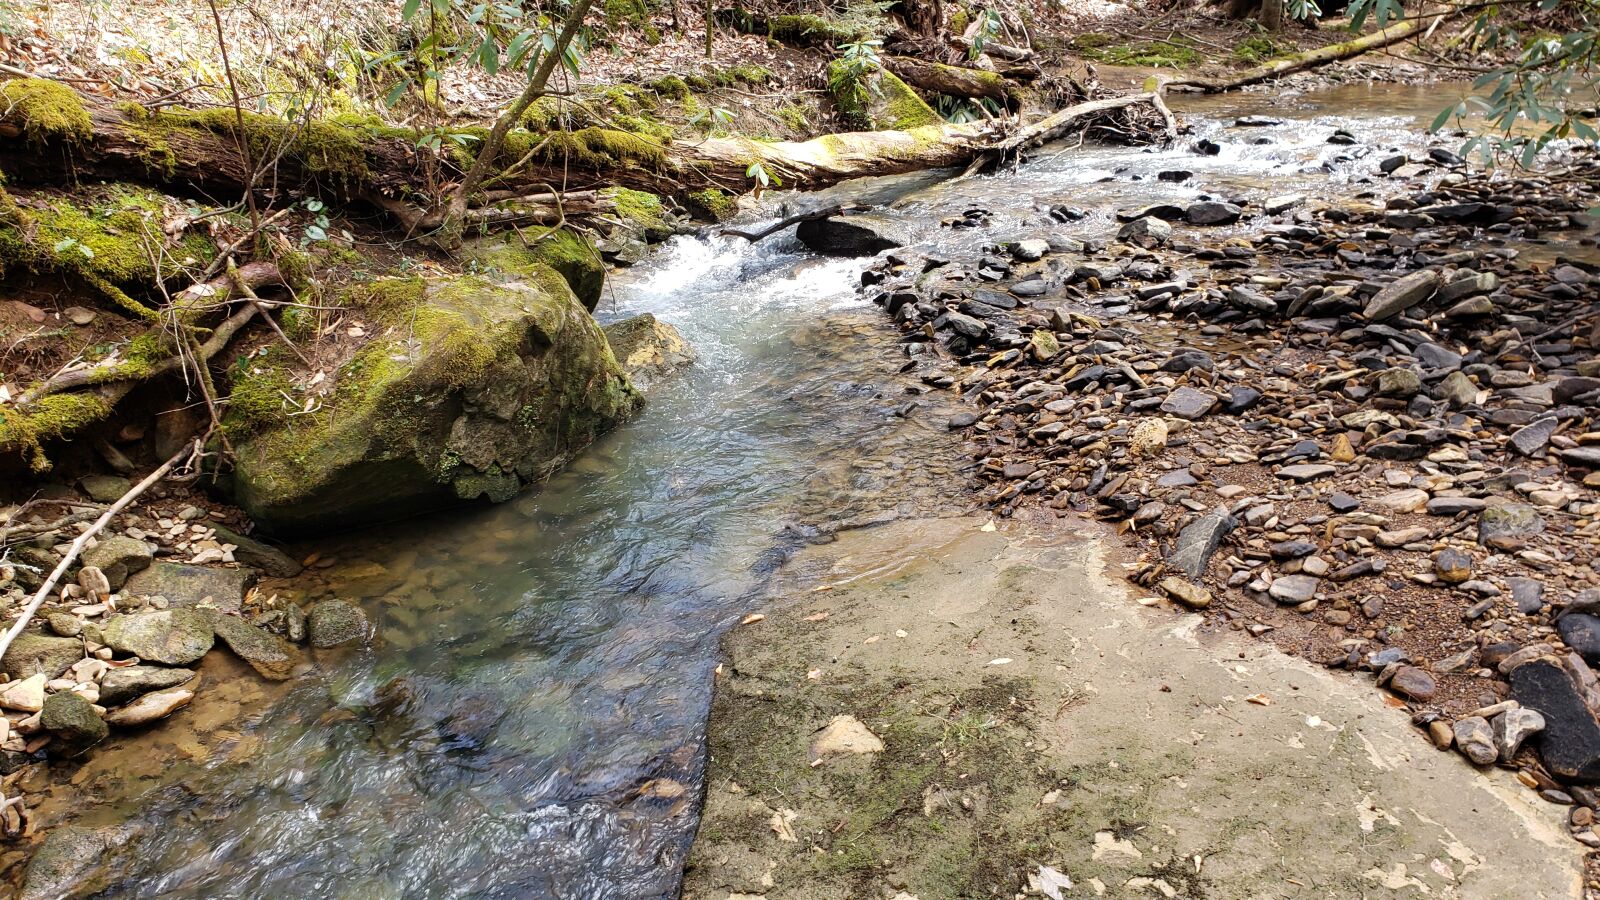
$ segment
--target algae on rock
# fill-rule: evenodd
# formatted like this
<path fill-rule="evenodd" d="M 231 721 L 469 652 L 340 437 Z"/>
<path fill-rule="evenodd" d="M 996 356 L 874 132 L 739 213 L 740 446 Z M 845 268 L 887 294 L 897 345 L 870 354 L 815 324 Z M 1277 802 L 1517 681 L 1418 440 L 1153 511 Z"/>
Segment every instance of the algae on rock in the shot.
<path fill-rule="evenodd" d="M 379 321 L 380 335 L 336 371 L 335 386 L 319 411 L 287 418 L 238 444 L 233 486 L 237 501 L 261 526 L 278 532 L 352 527 L 481 498 L 502 502 L 553 473 L 590 442 L 634 411 L 642 401 L 615 361 L 599 327 L 559 276 L 545 269 L 528 279 L 499 283 L 484 276 L 384 280 L 366 287 L 367 314 Z"/>

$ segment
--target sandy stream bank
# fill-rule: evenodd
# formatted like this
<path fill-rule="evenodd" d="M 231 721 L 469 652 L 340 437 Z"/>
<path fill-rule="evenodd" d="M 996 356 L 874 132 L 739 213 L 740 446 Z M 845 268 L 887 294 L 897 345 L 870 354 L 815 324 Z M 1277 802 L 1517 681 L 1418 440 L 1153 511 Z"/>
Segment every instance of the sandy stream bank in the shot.
<path fill-rule="evenodd" d="M 1383 707 L 1368 686 L 1232 634 L 1203 633 L 1199 616 L 1141 607 L 1098 536 L 1021 520 L 986 530 L 983 518 L 913 520 L 840 535 L 838 542 L 806 549 L 785 567 L 788 602 L 729 635 L 713 704 L 705 810 L 685 880 L 685 898 L 936 898 L 992 895 L 1239 898 L 1436 896 L 1458 898 L 1563 898 L 1581 892 L 1582 850 L 1564 834 L 1561 807 L 1544 803 L 1501 770 L 1476 771 L 1419 740 L 1403 711 Z M 828 752 L 814 742 L 836 716 L 853 716 L 883 742 L 880 752 Z M 872 737 L 857 732 L 846 745 L 873 747 Z"/>

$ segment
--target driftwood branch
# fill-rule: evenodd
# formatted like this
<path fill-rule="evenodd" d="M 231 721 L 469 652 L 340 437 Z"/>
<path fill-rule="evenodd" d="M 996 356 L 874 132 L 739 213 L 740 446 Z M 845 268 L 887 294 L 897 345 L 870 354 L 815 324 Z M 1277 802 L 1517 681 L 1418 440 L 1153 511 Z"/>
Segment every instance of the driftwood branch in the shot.
<path fill-rule="evenodd" d="M 1330 45 L 1273 61 L 1245 72 L 1231 79 L 1184 79 L 1167 82 L 1167 88 L 1195 90 L 1206 93 L 1221 93 L 1260 83 L 1287 75 L 1309 70 L 1351 58 L 1404 41 L 1458 14 L 1461 10 L 1451 10 L 1408 19 L 1357 39 Z"/>
<path fill-rule="evenodd" d="M 747 232 L 726 227 L 720 232 L 725 235 L 740 237 L 752 243 L 763 239 L 788 227 L 801 222 L 829 218 L 838 215 L 869 210 L 871 207 L 863 205 L 840 205 L 836 204 L 825 208 L 797 214 L 785 218 L 759 231 Z"/>
<path fill-rule="evenodd" d="M 75 539 L 62 559 L 30 600 L 15 623 L 0 638 L 0 659 L 4 656 L 15 638 L 20 634 L 62 577 L 82 552 L 88 541 L 101 531 L 112 519 L 133 501 L 161 479 L 182 461 L 201 452 L 202 444 L 197 440 L 191 445 L 185 446 L 116 501 L 86 530 Z"/>

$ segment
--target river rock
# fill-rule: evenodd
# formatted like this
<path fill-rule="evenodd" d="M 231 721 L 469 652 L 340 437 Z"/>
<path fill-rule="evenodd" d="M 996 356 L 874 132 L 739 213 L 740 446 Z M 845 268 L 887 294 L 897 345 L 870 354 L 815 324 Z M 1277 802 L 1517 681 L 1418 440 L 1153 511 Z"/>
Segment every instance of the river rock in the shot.
<path fill-rule="evenodd" d="M 358 288 L 386 301 L 368 314 L 379 337 L 336 374 L 341 389 L 325 397 L 322 415 L 291 417 L 236 445 L 235 493 L 237 502 L 266 531 L 282 534 L 355 526 L 475 500 L 503 501 L 546 479 L 597 437 L 637 410 L 643 400 L 617 365 L 599 325 L 559 278 L 499 283 L 482 276 L 456 276 L 434 279 L 387 279 Z"/>
<path fill-rule="evenodd" d="M 80 640 L 62 637 L 53 637 L 26 631 L 18 635 L 0 660 L 0 669 L 14 678 L 21 678 L 40 672 L 48 679 L 58 677 L 72 665 L 84 658 L 84 645 Z"/>
<path fill-rule="evenodd" d="M 130 578 L 122 593 L 138 597 L 164 597 L 173 608 L 210 608 L 234 612 L 241 608 L 243 597 L 256 580 L 254 569 L 243 568 L 218 568 L 188 565 L 159 561 Z"/>
<path fill-rule="evenodd" d="M 1329 476 L 1335 474 L 1337 470 L 1334 466 L 1326 464 L 1297 464 L 1282 467 L 1274 473 L 1276 477 L 1301 483 Z"/>
<path fill-rule="evenodd" d="M 1575 612 L 1561 615 L 1556 624 L 1563 641 L 1587 662 L 1593 664 L 1600 664 L 1600 617 L 1586 613 Z"/>
<path fill-rule="evenodd" d="M 1433 569 L 1441 580 L 1450 584 L 1460 584 L 1472 578 L 1474 566 L 1472 556 L 1453 548 L 1448 548 L 1433 556 Z"/>
<path fill-rule="evenodd" d="M 90 475 L 80 479 L 79 483 L 85 493 L 94 501 L 107 504 L 116 502 L 131 489 L 132 485 L 128 479 L 119 476 L 107 475 Z"/>
<path fill-rule="evenodd" d="M 88 827 L 69 825 L 52 829 L 29 860 L 19 895 L 19 900 L 60 900 L 65 897 L 84 897 L 96 893 L 102 879 L 98 876 L 105 871 L 104 865 L 127 843 L 131 830 L 126 826 Z"/>
<path fill-rule="evenodd" d="M 1167 576 L 1161 580 L 1158 586 L 1164 593 L 1191 609 L 1203 609 L 1211 605 L 1213 598 L 1209 591 L 1187 580 L 1173 576 Z"/>
<path fill-rule="evenodd" d="M 1536 659 L 1516 667 L 1510 674 L 1511 696 L 1524 708 L 1538 711 L 1544 717 L 1545 729 L 1537 738 L 1541 760 L 1550 773 L 1561 779 L 1587 784 L 1600 782 L 1600 724 L 1585 702 L 1579 689 L 1559 662 L 1549 659 Z"/>
<path fill-rule="evenodd" d="M 1185 573 L 1192 580 L 1200 579 L 1224 537 L 1237 527 L 1238 521 L 1224 510 L 1218 508 L 1191 523 L 1180 532 L 1173 551 L 1166 558 L 1167 565 Z"/>
<path fill-rule="evenodd" d="M 850 715 L 837 715 L 812 739 L 811 751 L 813 760 L 833 755 L 858 755 L 884 752 L 885 746 L 883 741 L 869 730 L 862 722 Z"/>
<path fill-rule="evenodd" d="M 365 641 L 370 633 L 370 624 L 362 609 L 345 600 L 330 598 L 318 602 L 310 611 L 307 624 L 311 645 L 321 649 L 332 648 L 355 641 Z"/>
<path fill-rule="evenodd" d="M 1216 394 L 1185 386 L 1181 386 L 1171 392 L 1160 406 L 1162 412 L 1187 420 L 1196 420 L 1202 418 L 1214 408 L 1219 400 Z"/>
<path fill-rule="evenodd" d="M 118 651 L 137 656 L 143 660 L 174 666 L 182 666 L 198 661 L 213 645 L 214 633 L 208 616 L 204 611 L 188 609 L 171 609 L 114 616 L 103 627 L 104 643 Z"/>
<path fill-rule="evenodd" d="M 40 725 L 74 751 L 79 751 L 104 739 L 109 732 L 106 722 L 97 715 L 92 704 L 80 694 L 72 691 L 63 691 L 51 695 L 43 703 L 40 715 Z"/>
<path fill-rule="evenodd" d="M 1408 368 L 1391 368 L 1380 372 L 1376 380 L 1375 392 L 1378 396 L 1408 399 L 1422 391 L 1422 380 L 1415 370 Z"/>
<path fill-rule="evenodd" d="M 674 327 L 658 320 L 653 314 L 645 313 L 604 327 L 606 338 L 619 365 L 637 389 L 646 392 L 695 360 L 695 353 Z"/>
<path fill-rule="evenodd" d="M 1118 239 L 1141 247 L 1150 248 L 1166 244 L 1172 236 L 1172 227 L 1167 221 L 1151 216 L 1145 216 L 1123 225 L 1118 232 Z"/>
<path fill-rule="evenodd" d="M 1478 534 L 1479 543 L 1496 549 L 1511 550 L 1521 547 L 1528 539 L 1545 531 L 1545 523 L 1534 507 L 1524 504 L 1500 501 L 1487 506 L 1480 515 Z"/>
<path fill-rule="evenodd" d="M 1293 574 L 1281 576 L 1273 581 L 1268 592 L 1271 597 L 1281 603 L 1290 604 L 1299 604 L 1313 599 L 1321 584 L 1320 579 L 1309 575 Z"/>
<path fill-rule="evenodd" d="M 1454 722 L 1453 732 L 1457 748 L 1476 765 L 1490 765 L 1499 758 L 1499 749 L 1494 740 L 1494 735 L 1489 722 L 1481 716 L 1470 716 Z"/>
<path fill-rule="evenodd" d="M 910 230 L 901 222 L 887 216 L 872 214 L 858 214 L 807 220 L 800 223 L 796 231 L 796 238 L 809 249 L 824 254 L 848 256 L 870 256 L 886 250 L 904 246 L 911 241 Z"/>
<path fill-rule="evenodd" d="M 295 577 L 303 571 L 303 565 L 280 549 L 212 522 L 209 527 L 213 528 L 216 541 L 236 546 L 233 555 L 235 560 L 242 564 L 259 570 L 266 575 L 281 578 Z"/>
<path fill-rule="evenodd" d="M 1405 698 L 1419 702 L 1425 702 L 1432 699 L 1437 689 L 1435 679 L 1427 671 L 1415 666 L 1400 666 L 1394 673 L 1388 685 L 1391 690 Z"/>
<path fill-rule="evenodd" d="M 1432 268 L 1412 273 L 1395 280 L 1385 287 L 1367 303 L 1363 310 L 1363 317 L 1369 321 L 1376 322 L 1385 321 L 1430 298 L 1438 287 L 1439 273 Z"/>
<path fill-rule="evenodd" d="M 218 613 L 211 616 L 211 625 L 216 635 L 233 652 L 248 663 L 267 680 L 281 681 L 289 678 L 295 665 L 299 662 L 299 655 L 295 648 L 279 637 L 235 616 Z"/>
<path fill-rule="evenodd" d="M 1506 710 L 1495 717 L 1491 724 L 1495 742 L 1498 748 L 1500 761 L 1509 763 L 1517 753 L 1526 739 L 1545 729 L 1545 719 L 1537 710 L 1522 708 Z"/>
<path fill-rule="evenodd" d="M 1475 403 L 1479 388 L 1468 376 L 1461 372 L 1457 371 L 1449 374 L 1434 387 L 1432 395 L 1435 399 L 1443 401 L 1455 408 L 1461 408 Z"/>
<path fill-rule="evenodd" d="M 1511 577 L 1506 579 L 1513 601 L 1520 612 L 1526 615 L 1537 614 L 1543 607 L 1544 603 L 1543 599 L 1544 587 L 1543 583 L 1535 579 L 1522 577 Z M 1599 644 L 1596 650 L 1600 650 Z"/>
<path fill-rule="evenodd" d="M 1239 220 L 1243 211 L 1239 206 L 1230 203 L 1214 201 L 1199 201 L 1189 205 L 1184 213 L 1188 222 L 1195 225 L 1210 226 L 1231 224 Z"/>
<path fill-rule="evenodd" d="M 188 705 L 196 695 L 191 689 L 175 688 L 144 694 L 133 701 L 108 713 L 105 722 L 120 727 L 136 727 L 164 718 L 178 709 Z"/>
<path fill-rule="evenodd" d="M 117 706 L 144 694 L 185 684 L 195 676 L 194 671 L 186 668 L 169 668 L 157 666 L 137 665 L 110 669 L 102 676 L 100 683 L 100 703 L 105 706 Z"/>
<path fill-rule="evenodd" d="M 45 700 L 45 686 L 48 680 L 44 674 L 34 674 L 12 684 L 0 693 L 0 707 L 27 712 L 39 712 Z"/>
<path fill-rule="evenodd" d="M 1553 416 L 1547 416 L 1522 427 L 1510 436 L 1510 447 L 1520 455 L 1528 457 L 1538 457 L 1543 455 L 1559 423 Z"/>
<path fill-rule="evenodd" d="M 120 589 L 132 574 L 141 571 L 150 565 L 154 557 L 151 548 L 142 541 L 123 535 L 116 535 L 104 539 L 82 553 L 81 558 L 84 565 L 97 567 L 105 574 L 113 590 Z"/>

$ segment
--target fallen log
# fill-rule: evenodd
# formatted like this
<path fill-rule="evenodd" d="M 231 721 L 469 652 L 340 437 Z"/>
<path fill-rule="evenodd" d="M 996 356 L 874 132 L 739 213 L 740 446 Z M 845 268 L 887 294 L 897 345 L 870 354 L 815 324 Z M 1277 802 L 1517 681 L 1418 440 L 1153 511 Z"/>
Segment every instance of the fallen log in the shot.
<path fill-rule="evenodd" d="M 789 216 L 756 232 L 749 232 L 728 228 L 721 229 L 723 235 L 741 237 L 752 243 L 759 241 L 790 226 L 802 222 L 828 218 L 847 213 L 865 211 L 871 207 L 853 204 L 849 205 L 836 204 L 823 208 Z"/>
<path fill-rule="evenodd" d="M 1165 82 L 1168 89 L 1199 91 L 1205 93 L 1219 93 L 1233 90 L 1345 60 L 1401 42 L 1428 30 L 1454 16 L 1461 14 L 1461 10 L 1451 10 L 1402 21 L 1360 38 L 1330 45 L 1269 62 L 1230 79 L 1182 79 Z"/>
<path fill-rule="evenodd" d="M 975 99 L 991 99 L 1014 111 L 1021 105 L 1021 91 L 997 73 L 904 56 L 889 56 L 883 60 L 883 66 L 902 80 L 923 92 Z"/>

